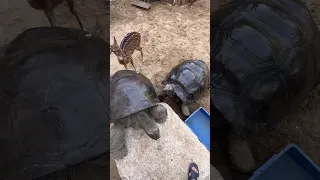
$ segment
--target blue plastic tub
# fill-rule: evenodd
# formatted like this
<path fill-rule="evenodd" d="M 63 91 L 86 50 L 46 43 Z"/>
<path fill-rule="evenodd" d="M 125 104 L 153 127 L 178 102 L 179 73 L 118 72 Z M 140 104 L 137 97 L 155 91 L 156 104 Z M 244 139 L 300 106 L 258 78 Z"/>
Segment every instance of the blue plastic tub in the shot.
<path fill-rule="evenodd" d="M 192 131 L 198 138 L 203 145 L 210 151 L 210 114 L 203 108 L 201 107 L 198 109 L 189 116 L 185 121 L 185 123 Z"/>
<path fill-rule="evenodd" d="M 279 153 L 271 157 L 264 165 L 254 172 L 254 174 L 249 180 L 320 180 L 320 168 L 301 150 L 298 146 L 293 144 L 290 144 Z"/>

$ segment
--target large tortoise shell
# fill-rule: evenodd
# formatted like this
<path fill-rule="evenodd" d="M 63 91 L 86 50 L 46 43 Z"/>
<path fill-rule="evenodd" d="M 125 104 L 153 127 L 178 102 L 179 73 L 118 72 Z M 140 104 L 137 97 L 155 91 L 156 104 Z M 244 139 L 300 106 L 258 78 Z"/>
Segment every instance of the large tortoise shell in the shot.
<path fill-rule="evenodd" d="M 195 102 L 196 100 L 200 98 L 204 91 L 208 89 L 210 81 L 209 74 L 209 69 L 205 62 L 201 60 L 186 60 L 181 63 L 175 66 L 169 73 L 164 83 L 167 84 L 173 84 L 174 86 L 173 88 L 176 95 L 180 98 L 183 103 L 188 104 Z"/>
<path fill-rule="evenodd" d="M 148 78 L 141 74 L 134 71 L 128 70 L 121 70 L 112 75 L 110 83 L 111 88 L 110 89 L 110 102 L 111 120 L 114 121 L 133 114 L 156 105 L 159 101 L 156 94 L 155 90 L 151 82 Z"/>
<path fill-rule="evenodd" d="M 270 0 L 266 1 L 256 0 L 239 0 L 228 4 L 211 14 L 211 27 L 212 31 L 211 44 L 211 102 L 214 108 L 218 109 L 233 128 L 237 132 L 244 135 L 253 132 L 258 132 L 271 126 L 289 112 L 304 98 L 305 98 L 318 82 L 320 67 L 320 56 L 318 48 L 320 47 L 319 31 L 304 4 L 298 0 Z"/>

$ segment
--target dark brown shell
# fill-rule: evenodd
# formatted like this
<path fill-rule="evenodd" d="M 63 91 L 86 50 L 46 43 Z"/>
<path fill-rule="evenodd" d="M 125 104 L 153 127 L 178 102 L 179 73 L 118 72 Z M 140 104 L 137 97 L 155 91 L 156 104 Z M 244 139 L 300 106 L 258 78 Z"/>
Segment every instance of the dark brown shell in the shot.
<path fill-rule="evenodd" d="M 316 85 L 320 76 L 320 56 L 319 52 L 320 42 L 320 34 L 308 10 L 303 3 L 298 0 L 270 0 L 266 1 L 254 0 L 238 0 L 226 5 L 215 12 L 211 14 L 211 61 L 212 65 L 211 72 L 211 101 L 213 106 L 221 112 L 236 132 L 246 135 L 253 132 L 258 133 L 271 127 L 300 103 Z"/>
<path fill-rule="evenodd" d="M 210 83 L 209 74 L 209 69 L 205 62 L 201 60 L 186 60 L 184 61 L 173 68 L 168 75 L 165 81 L 165 84 L 173 84 L 175 93 L 181 100 L 183 103 L 188 104 L 192 103 L 201 97 L 202 93 L 209 88 L 209 81 Z"/>
<path fill-rule="evenodd" d="M 156 105 L 159 101 L 157 98 L 155 90 L 151 82 L 148 78 L 141 74 L 134 71 L 128 70 L 121 70 L 112 75 L 110 82 L 110 100 L 111 120 L 114 121 L 133 114 Z"/>

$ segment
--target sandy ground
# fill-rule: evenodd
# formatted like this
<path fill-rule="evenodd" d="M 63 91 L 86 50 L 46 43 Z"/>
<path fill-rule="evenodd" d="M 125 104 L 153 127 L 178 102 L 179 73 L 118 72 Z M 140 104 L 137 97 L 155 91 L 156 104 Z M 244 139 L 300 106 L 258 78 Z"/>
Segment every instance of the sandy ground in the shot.
<path fill-rule="evenodd" d="M 275 153 L 277 153 L 283 149 L 287 144 L 292 143 L 296 144 L 309 156 L 320 166 L 320 84 L 316 89 L 311 92 L 308 98 L 295 109 L 292 113 L 288 115 L 266 134 L 262 136 L 258 137 L 253 137 L 249 139 L 250 145 L 255 157 L 260 165 L 267 160 Z M 307 6 L 311 13 L 319 29 L 320 27 L 320 0 L 303 0 Z M 220 5 L 225 4 L 227 0 L 220 0 Z"/>
<path fill-rule="evenodd" d="M 110 3 L 110 34 L 111 44 L 113 44 L 113 37 L 116 37 L 119 44 L 126 34 L 132 31 L 138 31 L 141 35 L 141 45 L 144 55 L 144 63 L 142 63 L 140 54 L 137 50 L 133 55 L 134 65 L 138 71 L 150 79 L 157 89 L 160 89 L 161 82 L 172 68 L 174 66 L 186 59 L 203 59 L 210 68 L 209 52 L 210 52 L 209 40 L 210 36 L 210 16 L 209 0 L 200 0 L 196 2 L 191 6 L 174 6 L 166 4 L 162 4 L 155 2 L 152 5 L 150 10 L 144 10 L 131 6 L 130 1 L 126 0 L 115 0 Z M 110 57 L 111 61 L 110 70 L 111 75 L 118 71 L 126 68 L 118 63 L 116 56 L 113 53 Z M 202 98 L 196 102 L 210 112 L 209 90 L 207 91 Z M 128 65 L 128 69 L 133 69 L 132 65 Z"/>

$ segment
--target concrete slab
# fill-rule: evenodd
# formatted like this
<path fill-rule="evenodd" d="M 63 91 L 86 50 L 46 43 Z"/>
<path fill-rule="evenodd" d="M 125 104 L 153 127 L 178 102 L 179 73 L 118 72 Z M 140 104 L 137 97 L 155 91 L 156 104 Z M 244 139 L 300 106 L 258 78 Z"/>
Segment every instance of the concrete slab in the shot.
<path fill-rule="evenodd" d="M 187 126 L 184 123 L 172 109 L 169 105 L 162 103 L 168 109 L 168 118 L 166 122 L 162 124 L 158 124 L 160 130 L 161 138 L 156 141 L 148 137 L 142 129 L 126 128 L 126 141 L 128 149 L 128 154 L 122 160 L 115 160 L 120 177 L 124 180 L 139 180 L 143 179 L 166 180 L 170 179 L 181 180 L 187 180 L 188 167 L 191 162 L 195 162 L 199 167 L 200 175 L 199 180 L 210 180 L 210 153 Z M 216 173 L 214 168 L 212 172 Z"/>

